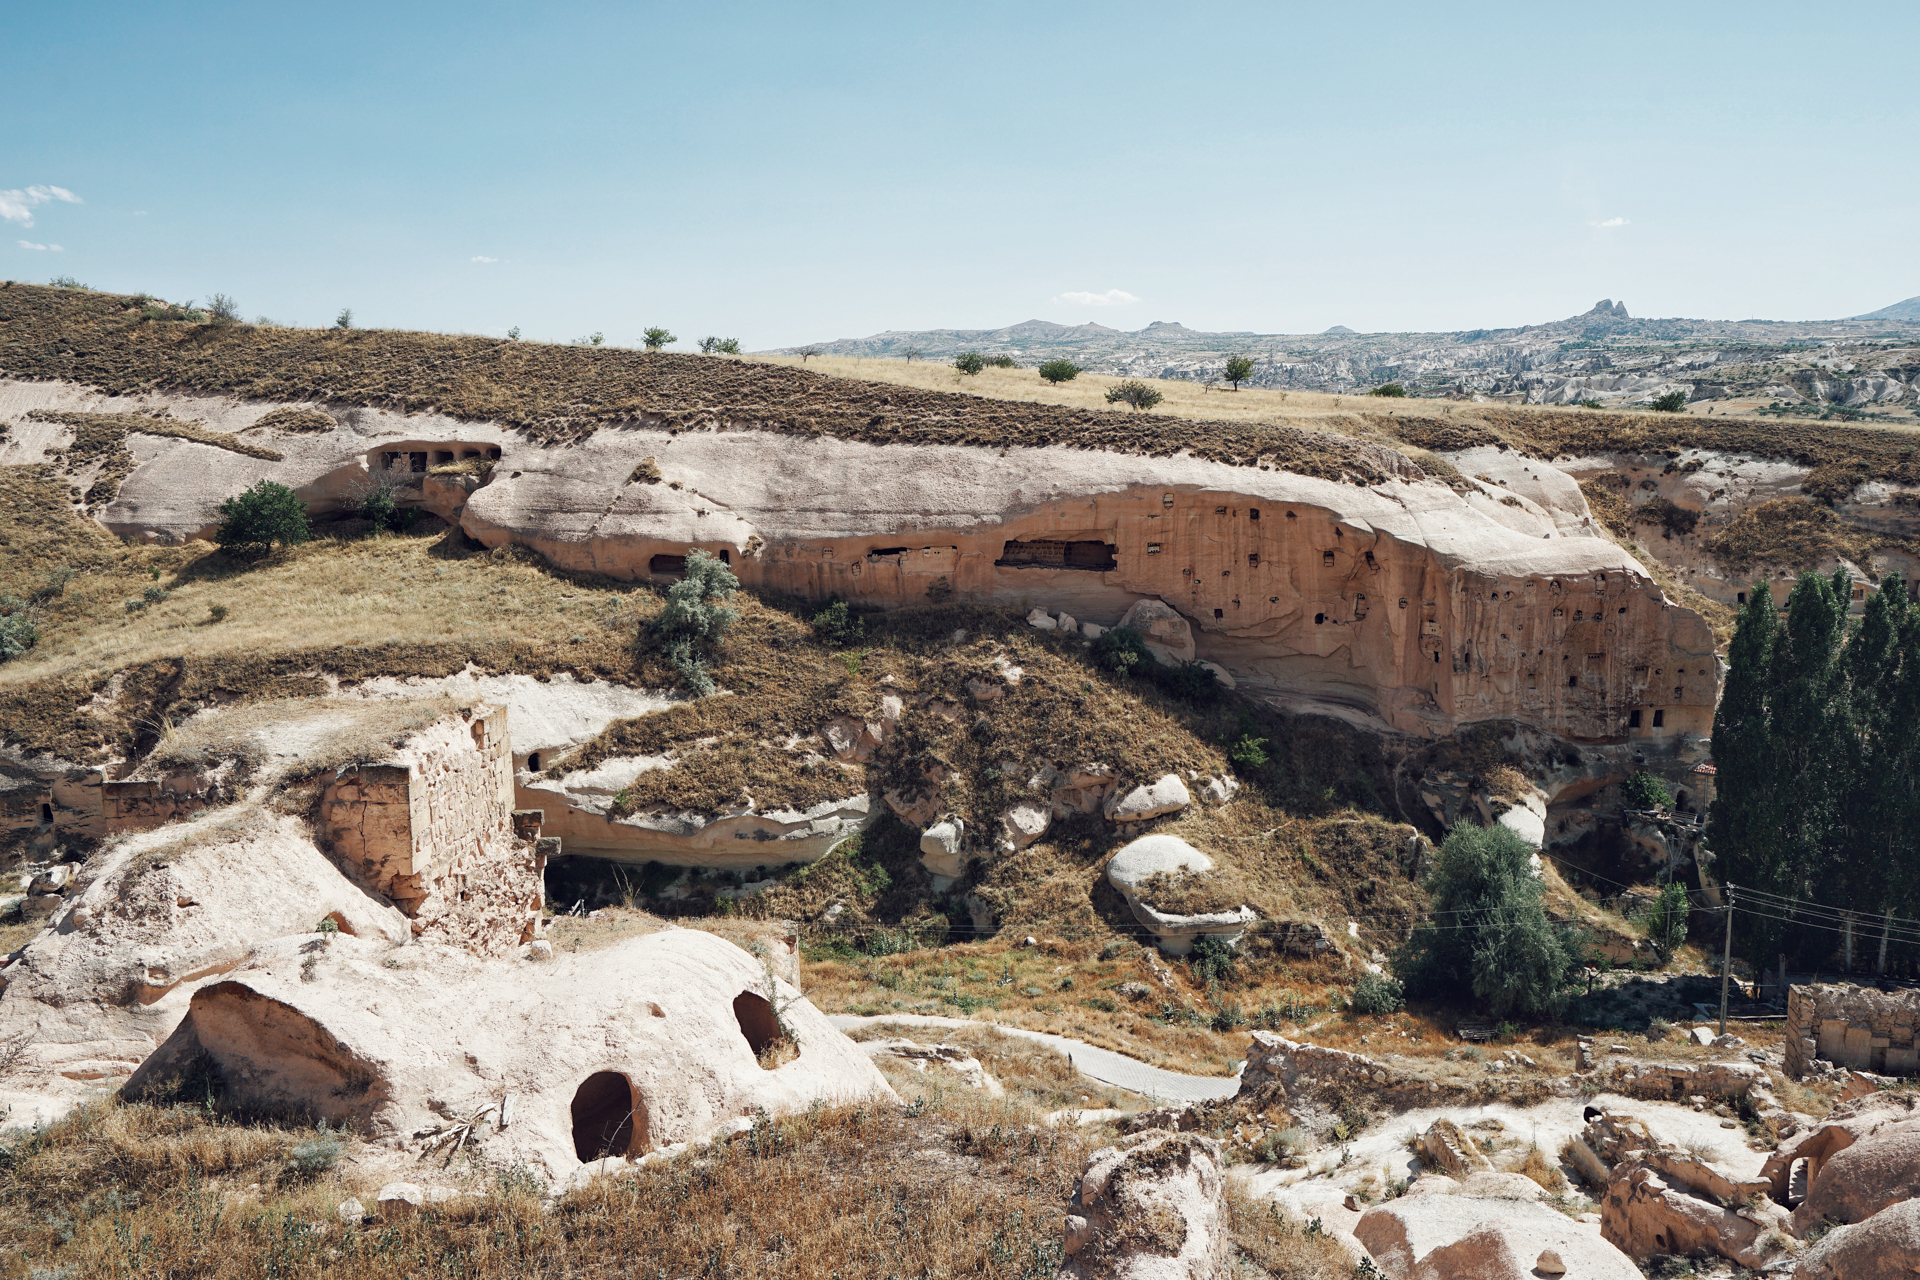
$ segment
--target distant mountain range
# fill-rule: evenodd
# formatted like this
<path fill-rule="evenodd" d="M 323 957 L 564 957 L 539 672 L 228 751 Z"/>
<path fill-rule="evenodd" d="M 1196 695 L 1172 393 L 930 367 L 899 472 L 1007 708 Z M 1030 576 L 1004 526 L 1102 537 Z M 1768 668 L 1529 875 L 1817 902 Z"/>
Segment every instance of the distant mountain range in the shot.
<path fill-rule="evenodd" d="M 948 329 L 893 331 L 766 353 L 948 360 L 965 351 L 1010 356 L 1025 365 L 1066 357 L 1090 373 L 1213 381 L 1231 355 L 1252 355 L 1257 361 L 1252 386 L 1342 392 L 1398 381 L 1414 394 L 1493 397 L 1538 403 L 1637 402 L 1679 387 L 1693 395 L 1748 394 L 1764 390 L 1772 373 L 1783 394 L 1793 395 L 1788 369 L 1817 368 L 1833 382 L 1833 348 L 1863 346 L 1879 352 L 1850 359 L 1860 369 L 1905 361 L 1896 349 L 1920 340 L 1920 296 L 1864 315 L 1827 322 L 1633 318 L 1624 303 L 1605 298 L 1583 314 L 1540 325 L 1433 333 L 1358 333 L 1341 324 L 1313 335 L 1196 331 L 1176 322 L 1154 321 L 1141 330 L 1125 331 L 1094 323 L 1068 325 L 1037 319 L 990 330 Z M 1911 380 L 1900 376 L 1901 399 Z"/>

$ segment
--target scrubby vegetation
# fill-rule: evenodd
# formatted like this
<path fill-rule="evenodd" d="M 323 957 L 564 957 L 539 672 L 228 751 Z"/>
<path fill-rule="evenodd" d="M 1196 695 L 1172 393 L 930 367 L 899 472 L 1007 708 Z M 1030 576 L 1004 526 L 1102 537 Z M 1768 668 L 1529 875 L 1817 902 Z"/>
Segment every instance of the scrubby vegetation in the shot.
<path fill-rule="evenodd" d="M 215 534 L 215 542 L 227 553 L 241 559 L 259 559 L 271 553 L 276 546 L 291 546 L 307 541 L 311 535 L 305 503 L 289 487 L 270 480 L 263 480 L 237 496 L 224 500 L 219 507 L 221 522 Z M 388 494 L 384 508 L 376 508 L 383 519 L 392 515 L 392 496 Z"/>

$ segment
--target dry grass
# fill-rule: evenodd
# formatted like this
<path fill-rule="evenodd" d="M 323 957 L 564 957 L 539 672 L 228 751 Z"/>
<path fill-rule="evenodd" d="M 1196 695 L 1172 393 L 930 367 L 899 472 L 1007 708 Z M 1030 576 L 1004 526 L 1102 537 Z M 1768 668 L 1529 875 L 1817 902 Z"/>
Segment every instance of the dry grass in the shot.
<path fill-rule="evenodd" d="M 1086 1135 L 1041 1125 L 1035 1112 L 1016 1103 L 951 1095 L 936 1103 L 824 1108 L 764 1123 L 747 1136 L 572 1193 L 548 1208 L 524 1177 L 478 1169 L 462 1172 L 469 1195 L 401 1222 L 364 1227 L 339 1223 L 332 1206 L 353 1194 L 371 1205 L 373 1190 L 395 1171 L 347 1162 L 306 1182 L 288 1172 L 293 1145 L 313 1133 L 293 1126 L 216 1119 L 193 1107 L 115 1106 L 84 1109 L 35 1136 L 15 1136 L 0 1163 L 0 1273 L 191 1276 L 220 1280 L 323 1274 L 345 1280 L 399 1280 L 423 1275 L 569 1277 L 740 1275 L 818 1279 L 825 1276 L 942 1275 L 1006 1278 L 1052 1277 L 1061 1259 L 1061 1211 L 1090 1151 Z"/>
<path fill-rule="evenodd" d="M 1708 537 L 1702 546 L 1733 571 L 1749 570 L 1765 565 L 1812 567 L 1824 560 L 1844 558 L 1864 567 L 1873 551 L 1888 543 L 1889 539 L 1848 526 L 1828 507 L 1807 498 L 1781 497 L 1741 512 L 1727 527 Z"/>
<path fill-rule="evenodd" d="M 1059 1051 L 988 1025 L 962 1028 L 940 1028 L 877 1022 L 848 1033 L 856 1041 L 906 1039 L 917 1043 L 954 1045 L 968 1050 L 1007 1091 L 1008 1096 L 1045 1113 L 1065 1109 L 1131 1109 L 1139 1100 L 1119 1090 L 1099 1084 L 1079 1074 Z M 884 1056 L 875 1060 L 903 1098 L 925 1097 L 937 1102 L 950 1092 L 969 1089 L 958 1077 L 935 1063 L 922 1073 L 898 1060 Z"/>
<path fill-rule="evenodd" d="M 1346 1280 L 1354 1275 L 1354 1264 L 1342 1245 L 1323 1230 L 1315 1230 L 1315 1224 L 1303 1224 L 1285 1215 L 1274 1201 L 1253 1198 L 1238 1180 L 1228 1179 L 1226 1189 L 1231 1234 L 1236 1250 L 1264 1276 L 1277 1280 Z"/>

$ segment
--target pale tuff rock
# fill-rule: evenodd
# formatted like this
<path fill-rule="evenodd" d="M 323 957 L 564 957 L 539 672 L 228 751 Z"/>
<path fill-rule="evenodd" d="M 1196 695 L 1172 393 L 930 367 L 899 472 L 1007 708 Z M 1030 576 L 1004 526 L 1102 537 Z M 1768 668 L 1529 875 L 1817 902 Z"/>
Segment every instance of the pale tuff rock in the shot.
<path fill-rule="evenodd" d="M 1176 774 L 1168 774 L 1149 784 L 1144 783 L 1124 793 L 1116 791 L 1105 806 L 1105 816 L 1116 822 L 1142 821 L 1176 812 L 1186 807 L 1192 800 L 1186 784 Z"/>
<path fill-rule="evenodd" d="M 1513 832 L 1535 850 L 1542 848 L 1546 839 L 1547 809 L 1545 797 L 1535 790 L 1522 798 L 1520 802 L 1502 812 L 1497 818 L 1498 824 Z"/>
<path fill-rule="evenodd" d="M 1920 1271 L 1920 1199 L 1907 1199 L 1881 1210 L 1860 1224 L 1842 1226 L 1829 1232 L 1803 1255 L 1795 1275 L 1798 1280 L 1909 1280 Z"/>
<path fill-rule="evenodd" d="M 1025 847 L 1041 837 L 1050 827 L 1053 815 L 1050 806 L 1024 802 L 1013 807 L 1001 820 L 1003 831 L 1003 850 L 1009 852 Z"/>
<path fill-rule="evenodd" d="M 923 832 L 920 839 L 921 863 L 934 875 L 957 879 L 964 874 L 967 858 L 963 849 L 965 829 L 964 822 L 958 816 L 947 816 Z"/>
<path fill-rule="evenodd" d="M 1794 1162 L 1805 1160 L 1806 1199 L 1792 1214 L 1795 1233 L 1803 1234 L 1822 1222 L 1861 1223 L 1911 1195 L 1920 1181 L 1920 1117 L 1900 1095 L 1877 1093 L 1837 1106 L 1826 1122 L 1781 1147 L 1761 1171 L 1776 1198 L 1786 1199 Z"/>
<path fill-rule="evenodd" d="M 1229 1274 L 1231 1248 L 1219 1142 L 1192 1134 L 1151 1130 L 1130 1138 L 1125 1148 L 1104 1148 L 1094 1153 L 1076 1191 L 1064 1226 L 1068 1264 L 1059 1274 L 1065 1280 L 1221 1280 Z"/>
<path fill-rule="evenodd" d="M 1785 1209 L 1762 1196 L 1755 1209 L 1739 1211 L 1721 1206 L 1703 1187 L 1692 1185 L 1641 1157 L 1615 1167 L 1601 1209 L 1603 1238 L 1634 1258 L 1643 1259 L 1656 1255 L 1716 1252 L 1745 1267 L 1757 1269 L 1767 1265 L 1780 1251 L 1772 1241 L 1780 1239 L 1787 1217 Z"/>
<path fill-rule="evenodd" d="M 1147 649 L 1161 663 L 1172 666 L 1194 661 L 1197 655 L 1191 626 L 1186 618 L 1161 599 L 1139 600 L 1129 608 L 1118 625 L 1140 632 Z"/>
<path fill-rule="evenodd" d="M 1388 1280 L 1531 1280 L 1544 1246 L 1558 1257 L 1566 1273 L 1584 1280 L 1640 1280 L 1640 1270 L 1624 1254 L 1559 1212 L 1531 1200 L 1474 1196 L 1465 1188 L 1454 1194 L 1445 1190 L 1404 1197 L 1368 1208 L 1354 1228 L 1354 1234 Z"/>
<path fill-rule="evenodd" d="M 1493 1171 L 1492 1163 L 1467 1134 L 1451 1120 L 1441 1118 L 1433 1123 L 1421 1139 L 1421 1150 L 1432 1166 L 1455 1178 L 1465 1178 L 1473 1174 Z"/>
<path fill-rule="evenodd" d="M 1178 837 L 1156 833 L 1134 839 L 1109 860 L 1106 872 L 1108 880 L 1125 898 L 1136 919 L 1154 934 L 1157 946 L 1169 955 L 1186 955 L 1201 935 L 1216 936 L 1234 944 L 1258 916 L 1244 905 L 1234 910 L 1185 915 L 1162 912 L 1144 898 L 1146 883 L 1155 873 L 1204 875 L 1214 869 L 1211 859 Z"/>
<path fill-rule="evenodd" d="M 1045 631 L 1054 631 L 1059 627 L 1059 623 L 1043 608 L 1036 607 L 1029 614 L 1027 618 L 1028 623 L 1038 629 Z"/>
<path fill-rule="evenodd" d="M 181 1026 L 128 1083 L 132 1094 L 164 1081 L 199 1051 L 210 1055 L 239 1105 L 300 1108 L 394 1147 L 429 1147 L 452 1136 L 453 1118 L 473 1127 L 469 1147 L 491 1162 L 530 1164 L 553 1182 L 603 1155 L 638 1155 L 665 1144 L 698 1140 L 762 1106 L 774 1114 L 825 1101 L 894 1096 L 866 1056 L 799 993 L 776 979 L 769 990 L 764 963 L 722 939 L 696 930 L 669 930 L 580 955 L 560 954 L 542 966 L 487 960 L 429 943 L 399 950 L 350 937 L 270 942 L 222 981 L 198 991 Z M 755 1055 L 776 1042 L 782 1022 L 796 1038 L 799 1054 L 775 1069 L 763 1068 Z M 498 1127 L 499 1106 L 508 1093 L 515 1094 L 511 1127 Z"/>

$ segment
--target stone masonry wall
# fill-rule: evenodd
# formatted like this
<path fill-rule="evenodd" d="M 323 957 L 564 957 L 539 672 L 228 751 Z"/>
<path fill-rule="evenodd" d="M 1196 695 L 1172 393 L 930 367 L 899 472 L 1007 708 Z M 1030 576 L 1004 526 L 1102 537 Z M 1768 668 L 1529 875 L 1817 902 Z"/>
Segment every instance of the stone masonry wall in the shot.
<path fill-rule="evenodd" d="M 1822 1062 L 1849 1069 L 1896 1076 L 1920 1075 L 1920 1045 L 1916 1045 L 1915 1028 L 1920 1019 L 1920 991 L 1885 992 L 1848 984 L 1793 986 L 1789 994 L 1785 1060 L 1786 1071 L 1797 1080 L 1822 1069 Z"/>
<path fill-rule="evenodd" d="M 415 733 L 385 762 L 343 768 L 322 796 L 319 826 L 328 846 L 355 866 L 412 919 L 414 935 L 462 946 L 481 954 L 499 954 L 533 938 L 541 915 L 546 848 L 534 828 L 517 829 L 512 816 L 513 778 L 506 709 L 480 706 L 439 721 Z"/>

